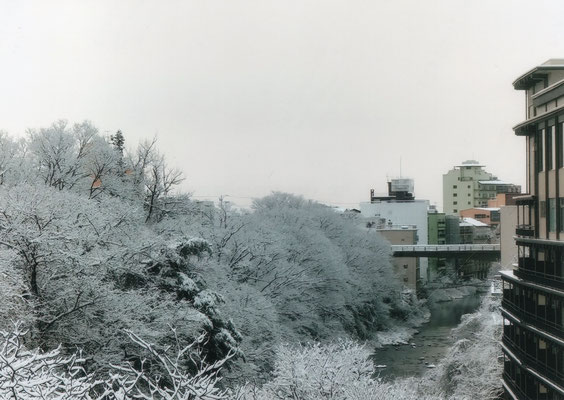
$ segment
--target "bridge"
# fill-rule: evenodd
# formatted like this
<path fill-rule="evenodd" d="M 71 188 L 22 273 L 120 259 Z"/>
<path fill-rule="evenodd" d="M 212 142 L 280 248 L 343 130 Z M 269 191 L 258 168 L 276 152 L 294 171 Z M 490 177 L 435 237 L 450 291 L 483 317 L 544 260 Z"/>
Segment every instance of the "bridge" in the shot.
<path fill-rule="evenodd" d="M 446 245 L 391 245 L 392 251 L 394 257 L 442 257 L 446 258 L 453 257 L 470 256 L 483 259 L 485 258 L 494 260 L 500 258 L 500 244 L 448 244 Z"/>

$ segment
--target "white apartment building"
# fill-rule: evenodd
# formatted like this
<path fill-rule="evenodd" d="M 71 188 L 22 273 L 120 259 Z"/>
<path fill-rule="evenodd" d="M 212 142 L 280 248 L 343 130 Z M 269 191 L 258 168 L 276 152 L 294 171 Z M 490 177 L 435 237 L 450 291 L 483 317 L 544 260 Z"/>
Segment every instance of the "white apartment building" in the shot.
<path fill-rule="evenodd" d="M 488 200 L 493 199 L 500 193 L 520 193 L 522 187 L 499 180 L 492 174 L 483 169 L 485 166 L 474 160 L 468 160 L 460 164 L 455 166 L 443 176 L 443 212 L 448 215 L 456 215 L 462 210 L 473 208 L 488 206 Z"/>
<path fill-rule="evenodd" d="M 361 216 L 372 220 L 376 219 L 385 220 L 385 224 L 401 226 L 404 225 L 415 226 L 417 231 L 416 236 L 416 244 L 428 244 L 428 224 L 427 213 L 429 206 L 429 200 L 416 200 L 413 196 L 413 180 L 403 179 L 393 179 L 388 184 L 388 196 L 374 196 L 373 191 L 371 193 L 371 201 L 359 203 Z M 420 275 L 422 279 L 426 279 L 428 262 L 426 258 L 420 259 Z"/>

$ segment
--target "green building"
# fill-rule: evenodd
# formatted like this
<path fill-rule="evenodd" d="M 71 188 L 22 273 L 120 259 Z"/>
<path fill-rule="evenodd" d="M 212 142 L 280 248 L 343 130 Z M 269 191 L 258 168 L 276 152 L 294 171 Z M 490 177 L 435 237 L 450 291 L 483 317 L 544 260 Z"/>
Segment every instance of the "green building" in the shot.
<path fill-rule="evenodd" d="M 428 214 L 428 244 L 439 244 L 441 245 L 446 244 L 446 217 L 445 213 L 440 213 L 434 208 L 430 208 Z M 428 264 L 427 275 L 427 281 L 433 281 L 436 277 L 444 274 L 446 267 L 446 258 L 429 258 Z"/>

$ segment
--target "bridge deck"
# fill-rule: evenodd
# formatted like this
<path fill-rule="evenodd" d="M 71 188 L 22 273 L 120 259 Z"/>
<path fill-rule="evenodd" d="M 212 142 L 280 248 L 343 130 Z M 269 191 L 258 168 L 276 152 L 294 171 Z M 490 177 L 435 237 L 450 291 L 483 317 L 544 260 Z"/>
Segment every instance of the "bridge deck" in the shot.
<path fill-rule="evenodd" d="M 451 257 L 467 255 L 488 256 L 498 257 L 500 254 L 500 244 L 450 244 L 446 245 L 391 245 L 393 255 L 397 257 L 445 257 L 443 256 Z"/>

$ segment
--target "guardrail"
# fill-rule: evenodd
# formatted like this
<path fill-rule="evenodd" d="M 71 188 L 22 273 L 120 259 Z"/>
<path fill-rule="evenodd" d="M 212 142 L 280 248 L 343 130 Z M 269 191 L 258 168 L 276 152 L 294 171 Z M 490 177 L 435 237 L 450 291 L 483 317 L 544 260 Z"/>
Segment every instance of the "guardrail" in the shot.
<path fill-rule="evenodd" d="M 405 252 L 403 253 L 416 252 L 500 252 L 500 244 L 450 244 L 448 245 L 391 245 L 392 252 Z"/>

